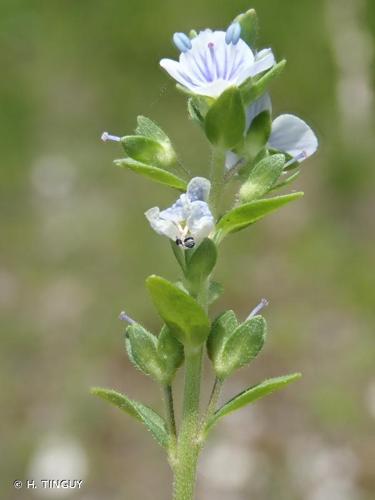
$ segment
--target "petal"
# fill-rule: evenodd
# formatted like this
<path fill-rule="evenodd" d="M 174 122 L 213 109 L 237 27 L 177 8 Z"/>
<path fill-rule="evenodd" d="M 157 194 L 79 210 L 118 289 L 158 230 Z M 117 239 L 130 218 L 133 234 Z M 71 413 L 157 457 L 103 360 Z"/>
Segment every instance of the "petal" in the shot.
<path fill-rule="evenodd" d="M 158 207 L 154 207 L 145 212 L 145 215 L 151 226 L 158 234 L 164 235 L 175 241 L 179 234 L 178 228 L 176 226 L 171 220 L 165 220 L 160 217 L 160 211 Z"/>
<path fill-rule="evenodd" d="M 270 147 L 279 151 L 288 153 L 291 157 L 296 157 L 299 155 L 304 154 L 306 158 L 312 155 L 318 149 L 318 140 L 311 128 L 302 120 L 294 115 L 284 114 L 276 118 L 273 122 L 271 136 L 269 142 Z"/>
<path fill-rule="evenodd" d="M 196 89 L 196 85 L 194 83 L 184 71 L 179 62 L 169 59 L 162 59 L 159 64 L 167 73 L 179 83 L 184 86 L 193 91 Z"/>
<path fill-rule="evenodd" d="M 189 232 L 196 242 L 198 243 L 212 232 L 215 226 L 214 218 L 213 217 L 208 206 L 208 204 L 202 201 L 196 201 L 191 204 L 191 211 L 189 216 L 187 220 L 187 225 L 189 229 Z"/>
<path fill-rule="evenodd" d="M 201 201 L 207 202 L 209 195 L 211 187 L 210 181 L 205 178 L 201 177 L 194 177 L 189 183 L 187 187 L 187 196 L 190 202 L 194 202 L 198 200 Z"/>
<path fill-rule="evenodd" d="M 272 67 L 275 63 L 275 59 L 271 49 L 264 49 L 258 54 L 258 58 L 256 58 L 252 64 L 248 64 L 242 68 L 241 72 L 237 76 L 236 81 L 237 85 L 241 85 L 244 82 L 250 77 L 256 76 L 258 74 Z M 259 54 L 263 54 L 261 58 L 259 58 Z"/>
<path fill-rule="evenodd" d="M 175 224 L 179 224 L 185 221 L 189 213 L 188 209 L 188 205 L 190 204 L 188 197 L 184 194 L 179 197 L 179 198 L 172 206 L 160 212 L 160 216 L 162 219 L 171 221 L 175 223 Z"/>
<path fill-rule="evenodd" d="M 248 107 L 246 113 L 246 130 L 248 130 L 253 122 L 254 118 L 264 111 L 268 110 L 268 111 L 272 112 L 272 105 L 270 97 L 268 93 L 265 93 Z"/>

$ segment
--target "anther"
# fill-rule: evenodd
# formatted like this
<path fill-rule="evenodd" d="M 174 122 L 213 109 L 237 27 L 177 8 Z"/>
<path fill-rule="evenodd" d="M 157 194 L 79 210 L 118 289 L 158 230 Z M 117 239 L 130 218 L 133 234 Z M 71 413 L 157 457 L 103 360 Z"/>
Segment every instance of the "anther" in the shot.
<path fill-rule="evenodd" d="M 241 36 L 241 27 L 240 23 L 236 22 L 237 23 L 232 23 L 228 28 L 226 32 L 225 40 L 227 44 L 228 45 L 232 44 L 235 45 L 238 43 Z"/>
<path fill-rule="evenodd" d="M 121 137 L 112 135 L 107 132 L 103 132 L 103 133 L 101 136 L 101 140 L 104 142 L 111 141 L 115 142 L 119 142 L 121 141 Z"/>
<path fill-rule="evenodd" d="M 261 310 L 269 305 L 269 301 L 267 299 L 263 298 L 262 298 L 259 304 L 254 308 L 246 319 L 247 320 L 253 317 L 258 314 Z"/>
<path fill-rule="evenodd" d="M 188 51 L 192 48 L 192 44 L 190 38 L 184 33 L 175 33 L 173 36 L 173 41 L 178 50 L 179 50 L 184 53 Z"/>
<path fill-rule="evenodd" d="M 119 314 L 118 320 L 124 321 L 130 324 L 134 324 L 137 322 L 130 317 L 123 311 Z"/>

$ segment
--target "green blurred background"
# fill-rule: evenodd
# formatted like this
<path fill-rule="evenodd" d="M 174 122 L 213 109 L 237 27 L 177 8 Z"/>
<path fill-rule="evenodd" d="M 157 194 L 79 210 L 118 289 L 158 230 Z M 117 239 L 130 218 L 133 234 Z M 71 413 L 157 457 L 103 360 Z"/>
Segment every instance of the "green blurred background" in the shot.
<path fill-rule="evenodd" d="M 225 285 L 225 293 L 215 310 L 231 307 L 243 318 L 262 296 L 272 302 L 266 313 L 271 332 L 262 355 L 226 385 L 224 399 L 263 378 L 302 370 L 303 381 L 224 421 L 202 457 L 198 489 L 198 500 L 369 500 L 375 498 L 374 247 L 374 91 L 373 87 L 375 4 L 372 0 L 233 1 L 69 0 L 0 0 L 1 119 L 0 216 L 0 498 L 6 500 L 62 497 L 84 500 L 160 500 L 170 498 L 170 473 L 162 452 L 138 424 L 87 393 L 90 385 L 110 386 L 161 409 L 159 389 L 130 366 L 124 350 L 118 312 L 123 309 L 152 329 L 160 326 L 144 287 L 144 279 L 153 272 L 174 279 L 178 271 L 165 240 L 151 231 L 142 213 L 153 205 L 167 206 L 176 194 L 110 164 L 120 152 L 116 145 L 100 143 L 102 130 L 120 134 L 132 133 L 137 113 L 152 117 L 171 135 L 184 163 L 196 173 L 205 174 L 209 158 L 208 146 L 195 125 L 187 120 L 185 99 L 158 66 L 159 58 L 177 56 L 170 42 L 172 32 L 209 27 L 222 28 L 238 13 L 255 6 L 261 19 L 260 47 L 272 46 L 278 58 L 287 57 L 289 67 L 273 87 L 274 111 L 299 114 L 313 126 L 320 138 L 320 152 L 306 163 L 296 186 L 306 192 L 305 199 L 271 216 L 251 230 L 240 232 L 223 245 L 217 276 Z M 64 478 L 85 480 L 81 491 L 14 490 L 13 479 Z"/>

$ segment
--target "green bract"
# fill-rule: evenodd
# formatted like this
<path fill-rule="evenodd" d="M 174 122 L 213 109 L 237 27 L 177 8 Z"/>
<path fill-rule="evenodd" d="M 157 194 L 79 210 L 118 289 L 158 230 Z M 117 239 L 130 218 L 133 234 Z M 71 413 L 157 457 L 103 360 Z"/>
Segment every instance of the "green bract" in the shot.
<path fill-rule="evenodd" d="M 160 168 L 145 164 L 130 158 L 126 158 L 124 159 L 119 159 L 114 161 L 115 165 L 121 167 L 126 168 L 151 179 L 159 183 L 164 184 L 182 191 L 186 189 L 187 184 L 184 180 L 169 172 Z"/>
<path fill-rule="evenodd" d="M 235 87 L 231 87 L 224 91 L 209 109 L 205 118 L 205 129 L 207 137 L 212 144 L 220 148 L 227 149 L 233 148 L 242 140 L 245 128 L 245 112 L 240 91 Z"/>
<path fill-rule="evenodd" d="M 169 438 L 164 419 L 151 408 L 129 398 L 123 394 L 113 390 L 109 389 L 95 387 L 91 389 L 91 394 L 95 395 L 107 401 L 116 406 L 138 420 L 142 421 L 151 434 L 162 447 L 167 448 L 169 443 Z"/>
<path fill-rule="evenodd" d="M 252 224 L 270 213 L 285 205 L 302 197 L 304 193 L 300 192 L 296 192 L 291 194 L 265 199 L 255 201 L 241 205 L 233 209 L 223 216 L 217 226 L 216 240 L 220 241 L 226 234 L 241 230 Z"/>
<path fill-rule="evenodd" d="M 154 304 L 160 315 L 170 329 L 172 334 L 186 347 L 193 348 L 202 345 L 209 333 L 210 323 L 207 315 L 203 309 L 196 300 L 168 281 L 158 276 L 151 276 L 146 280 L 146 284 Z"/>
<path fill-rule="evenodd" d="M 301 373 L 296 373 L 290 375 L 282 376 L 269 379 L 240 393 L 229 401 L 218 410 L 214 414 L 207 424 L 207 430 L 211 429 L 221 418 L 269 394 L 275 391 L 283 388 L 290 383 L 301 378 Z"/>

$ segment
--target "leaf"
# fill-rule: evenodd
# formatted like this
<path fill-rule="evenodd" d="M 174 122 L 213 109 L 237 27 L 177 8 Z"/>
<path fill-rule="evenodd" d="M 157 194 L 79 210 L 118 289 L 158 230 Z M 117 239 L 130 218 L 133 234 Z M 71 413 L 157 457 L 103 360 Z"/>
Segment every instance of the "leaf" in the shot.
<path fill-rule="evenodd" d="M 139 174 L 149 178 L 156 182 L 167 185 L 182 191 L 186 191 L 187 184 L 184 180 L 169 172 L 160 168 L 148 165 L 129 158 L 119 159 L 114 161 L 115 165 L 120 167 L 127 168 Z"/>
<path fill-rule="evenodd" d="M 224 291 L 224 289 L 223 285 L 215 281 L 210 281 L 208 291 L 208 305 L 212 305 L 216 300 L 220 298 Z"/>
<path fill-rule="evenodd" d="M 239 193 L 241 203 L 254 201 L 267 193 L 275 184 L 281 175 L 285 162 L 285 158 L 283 154 L 278 154 L 276 155 L 272 155 L 265 158 L 255 165 L 251 171 L 247 180 L 242 186 Z"/>
<path fill-rule="evenodd" d="M 153 436 L 162 447 L 167 448 L 169 439 L 165 423 L 161 416 L 150 408 L 136 401 L 132 400 L 123 394 L 113 390 L 103 388 L 95 387 L 90 390 L 91 394 L 99 397 L 107 401 L 116 406 L 138 420 L 142 421 Z"/>
<path fill-rule="evenodd" d="M 302 197 L 304 192 L 297 192 L 286 195 L 270 198 L 255 201 L 241 205 L 233 209 L 223 216 L 217 226 L 217 235 L 216 239 L 222 239 L 226 234 L 243 229 L 257 221 L 272 212 L 285 205 Z"/>
<path fill-rule="evenodd" d="M 256 40 L 258 36 L 259 26 L 257 15 L 255 9 L 251 9 L 246 12 L 241 14 L 235 18 L 234 22 L 239 22 L 241 26 L 241 37 L 249 46 L 254 47 Z"/>
<path fill-rule="evenodd" d="M 205 119 L 205 128 L 207 137 L 211 143 L 223 149 L 233 149 L 243 138 L 245 127 L 245 113 L 240 91 L 237 87 L 230 87 L 223 92 L 210 108 Z"/>
<path fill-rule="evenodd" d="M 186 274 L 189 281 L 190 281 L 194 288 L 199 288 L 203 281 L 208 278 L 215 266 L 217 259 L 217 249 L 215 243 L 209 238 L 205 238 L 193 252 L 188 262 L 187 270 Z"/>
<path fill-rule="evenodd" d="M 220 408 L 207 423 L 206 431 L 210 429 L 223 417 L 273 392 L 283 388 L 290 383 L 301 378 L 301 373 L 295 373 L 290 375 L 282 376 L 266 380 L 261 383 L 242 392 L 233 398 Z"/>
<path fill-rule="evenodd" d="M 262 95 L 267 89 L 270 83 L 280 75 L 284 69 L 286 65 L 286 60 L 284 59 L 275 65 L 268 71 L 257 80 L 251 78 L 248 80 L 240 87 L 243 100 L 246 106 L 247 106 L 253 102 Z"/>
<path fill-rule="evenodd" d="M 154 304 L 160 315 L 171 331 L 184 346 L 193 347 L 200 346 L 206 339 L 208 335 L 210 326 L 209 320 L 206 313 L 196 300 L 168 281 L 158 276 L 153 275 L 146 279 L 146 284 Z"/>
<path fill-rule="evenodd" d="M 146 117 L 142 116 L 137 116 L 137 122 L 138 126 L 136 130 L 136 134 L 147 137 L 156 141 L 165 142 L 170 142 L 169 138 L 159 126 L 150 119 Z"/>

